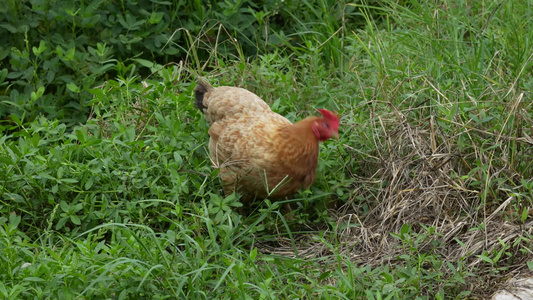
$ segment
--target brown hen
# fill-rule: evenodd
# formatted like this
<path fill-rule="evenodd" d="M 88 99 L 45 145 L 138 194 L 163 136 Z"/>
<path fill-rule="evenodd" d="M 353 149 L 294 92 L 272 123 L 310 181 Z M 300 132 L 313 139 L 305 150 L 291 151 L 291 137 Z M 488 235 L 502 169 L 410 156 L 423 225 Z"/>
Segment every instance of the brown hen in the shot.
<path fill-rule="evenodd" d="M 310 117 L 293 124 L 282 116 L 272 111 L 262 99 L 250 91 L 240 88 L 227 86 L 213 87 L 203 79 L 199 79 L 195 88 L 196 106 L 203 112 L 210 127 L 208 132 L 210 136 L 209 151 L 214 166 L 220 168 L 220 176 L 226 196 L 234 191 L 242 193 L 247 198 L 278 198 L 293 194 L 299 189 L 311 186 L 315 178 L 319 150 L 318 142 L 334 137 L 338 138 L 339 117 L 327 110 L 319 109 L 322 117 Z"/>

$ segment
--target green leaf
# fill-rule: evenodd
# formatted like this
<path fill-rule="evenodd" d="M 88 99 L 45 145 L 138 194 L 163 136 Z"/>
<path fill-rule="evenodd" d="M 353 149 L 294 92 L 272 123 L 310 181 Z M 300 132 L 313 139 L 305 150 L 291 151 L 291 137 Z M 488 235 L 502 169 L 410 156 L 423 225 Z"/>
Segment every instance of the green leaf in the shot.
<path fill-rule="evenodd" d="M 484 261 L 491 264 L 491 265 L 493 264 L 493 260 L 484 254 L 480 255 L 475 255 Z"/>
<path fill-rule="evenodd" d="M 60 206 L 63 212 L 68 212 L 70 208 L 70 207 L 63 199 L 60 203 Z"/>
<path fill-rule="evenodd" d="M 10 115 L 12 121 L 14 121 L 17 125 L 21 126 L 22 125 L 22 121 L 15 115 Z"/>
<path fill-rule="evenodd" d="M 56 225 L 56 230 L 59 230 L 64 227 L 64 226 L 69 219 L 68 217 L 62 217 L 58 222 Z"/>
<path fill-rule="evenodd" d="M 32 48 L 33 53 L 38 57 L 39 55 L 47 49 L 45 42 L 42 39 L 39 44 L 39 48 L 33 47 Z"/>
<path fill-rule="evenodd" d="M 318 280 L 321 281 L 325 279 L 330 277 L 331 273 L 330 271 L 325 271 L 327 272 L 323 272 L 319 277 Z"/>
<path fill-rule="evenodd" d="M 183 164 L 183 160 L 181 156 L 178 152 L 174 152 L 174 159 L 178 165 L 182 165 Z"/>
<path fill-rule="evenodd" d="M 89 177 L 85 183 L 84 187 L 86 189 L 84 190 L 88 190 L 93 186 L 94 182 L 94 177 L 90 176 L 92 177 Z"/>
<path fill-rule="evenodd" d="M 155 72 L 163 68 L 162 66 L 153 62 L 143 59 L 134 59 L 134 60 L 143 66 L 149 68 L 151 72 Z"/>
<path fill-rule="evenodd" d="M 148 20 L 149 24 L 155 24 L 159 23 L 162 19 L 164 15 L 163 14 L 163 13 L 152 12 L 152 13 L 149 19 Z"/>
<path fill-rule="evenodd" d="M 4 81 L 8 74 L 8 69 L 2 69 L 0 72 L 0 83 L 2 83 Z"/>
<path fill-rule="evenodd" d="M 106 43 L 97 43 L 98 54 L 99 56 L 103 56 L 105 54 L 106 50 Z"/>
<path fill-rule="evenodd" d="M 68 89 L 73 92 L 78 93 L 80 92 L 80 88 L 75 84 L 71 82 L 72 83 L 68 83 L 67 86 Z"/>
<path fill-rule="evenodd" d="M 9 158 L 11 157 L 5 156 L 0 156 L 0 162 L 2 162 L 4 164 L 8 165 L 12 165 L 15 163 Z"/>
<path fill-rule="evenodd" d="M 86 144 L 87 134 L 85 130 L 77 129 L 78 130 L 75 130 L 76 137 L 82 144 Z"/>
<path fill-rule="evenodd" d="M 36 277 L 26 277 L 22 280 L 26 281 L 35 282 L 46 282 L 46 280 L 42 278 Z"/>
<path fill-rule="evenodd" d="M 30 140 L 33 147 L 37 148 L 39 146 L 40 136 L 38 132 L 35 132 L 32 136 Z"/>
<path fill-rule="evenodd" d="M 11 213 L 9 219 L 9 226 L 12 228 L 17 228 L 21 220 L 21 217 L 16 215 L 15 213 Z"/>
<path fill-rule="evenodd" d="M 64 168 L 65 167 L 61 166 L 57 169 L 57 178 L 60 179 L 63 177 L 64 172 Z"/>
<path fill-rule="evenodd" d="M 410 228 L 411 227 L 407 224 L 403 224 L 400 230 L 400 235 L 402 239 L 403 239 L 409 236 Z"/>
<path fill-rule="evenodd" d="M 76 204 L 73 208 L 73 211 L 76 212 L 77 212 L 83 208 L 83 204 L 81 203 Z"/>
<path fill-rule="evenodd" d="M 257 247 L 256 247 L 251 251 L 250 256 L 250 257 L 252 261 L 255 260 L 255 259 L 257 255 Z"/>
<path fill-rule="evenodd" d="M 31 92 L 31 97 L 32 101 L 35 101 L 42 96 L 45 90 L 44 86 L 42 86 L 38 88 L 37 92 Z"/>
<path fill-rule="evenodd" d="M 70 183 L 77 183 L 78 181 L 77 179 L 71 178 L 63 178 L 62 177 L 61 182 Z"/>
<path fill-rule="evenodd" d="M 68 8 L 64 10 L 68 13 L 66 14 L 69 14 L 71 16 L 76 16 L 78 13 L 80 9 L 79 9 L 74 12 L 72 9 Z"/>
<path fill-rule="evenodd" d="M 17 203 L 22 203 L 24 202 L 24 198 L 20 195 L 15 193 L 6 193 L 5 196 L 7 196 L 8 199 L 13 201 Z"/>
<path fill-rule="evenodd" d="M 506 248 L 505 247 L 503 248 L 498 252 L 497 253 L 493 259 L 491 260 L 495 263 L 498 263 L 501 257 L 505 251 Z"/>
<path fill-rule="evenodd" d="M 75 55 L 75 47 L 73 47 L 68 50 L 67 51 L 65 54 L 65 59 L 68 61 L 70 61 L 74 59 Z"/>
<path fill-rule="evenodd" d="M 81 222 L 80 218 L 74 215 L 73 214 L 70 218 L 72 222 L 73 223 L 77 225 L 80 225 L 81 223 Z"/>
<path fill-rule="evenodd" d="M 366 297 L 367 298 L 365 299 L 372 300 L 376 299 L 373 294 L 372 291 L 369 290 L 365 290 Z M 378 294 L 378 298 L 380 294 L 379 291 L 376 291 L 376 293 Z"/>

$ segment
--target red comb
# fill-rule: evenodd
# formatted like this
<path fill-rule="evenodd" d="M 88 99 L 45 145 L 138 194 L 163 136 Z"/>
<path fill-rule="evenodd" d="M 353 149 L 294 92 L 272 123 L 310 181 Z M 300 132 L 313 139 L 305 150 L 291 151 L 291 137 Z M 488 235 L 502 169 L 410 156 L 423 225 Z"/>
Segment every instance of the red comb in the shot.
<path fill-rule="evenodd" d="M 323 118 L 329 122 L 335 129 L 338 129 L 339 125 L 339 117 L 334 113 L 328 110 L 324 109 L 318 109 L 318 111 L 322 114 Z"/>

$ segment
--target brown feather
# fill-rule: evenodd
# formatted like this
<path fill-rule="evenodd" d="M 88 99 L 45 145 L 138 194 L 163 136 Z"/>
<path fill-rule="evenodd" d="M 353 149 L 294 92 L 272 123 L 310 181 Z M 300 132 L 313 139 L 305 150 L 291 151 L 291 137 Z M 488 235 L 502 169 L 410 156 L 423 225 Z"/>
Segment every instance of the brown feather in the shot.
<path fill-rule="evenodd" d="M 312 124 L 323 119 L 319 117 L 310 117 L 294 124 L 280 115 L 273 112 L 267 104 L 255 94 L 241 88 L 223 86 L 214 88 L 207 83 L 200 81 L 199 87 L 195 88 L 197 102 L 201 98 L 201 105 L 197 106 L 202 110 L 210 126 L 209 133 L 210 137 L 209 148 L 212 161 L 215 167 L 220 168 L 220 174 L 225 193 L 229 194 L 235 190 L 252 197 L 268 198 L 279 198 L 296 193 L 298 189 L 309 186 L 314 182 L 319 150 L 317 137 L 312 129 Z"/>

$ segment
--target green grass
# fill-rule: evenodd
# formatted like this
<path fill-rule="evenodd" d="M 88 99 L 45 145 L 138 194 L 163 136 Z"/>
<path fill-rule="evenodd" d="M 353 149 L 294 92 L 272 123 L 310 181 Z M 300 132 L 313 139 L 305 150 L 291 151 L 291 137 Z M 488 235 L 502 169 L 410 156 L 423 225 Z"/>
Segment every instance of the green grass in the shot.
<path fill-rule="evenodd" d="M 328 5 L 307 8 L 315 15 L 309 19 L 293 16 L 302 31 L 289 37 L 277 32 L 278 44 L 258 48 L 259 55 L 246 57 L 239 43 L 224 42 L 225 49 L 233 47 L 235 51 L 219 52 L 209 39 L 218 28 L 190 38 L 189 54 L 182 62 L 163 66 L 140 59 L 113 63 L 117 77 L 82 92 L 71 86 L 69 93 L 85 95 L 91 112 L 86 123 L 73 126 L 63 120 L 37 118 L 29 123 L 14 115 L 1 127 L 0 152 L 0 293 L 2 299 L 94 298 L 147 299 L 454 299 L 489 296 L 501 281 L 522 271 L 533 270 L 532 246 L 533 168 L 533 105 L 531 99 L 533 60 L 533 1 L 439 1 L 435 4 L 408 0 Z M 309 189 L 283 201 L 254 203 L 248 215 L 238 215 L 239 195 L 223 198 L 216 170 L 212 169 L 207 150 L 207 123 L 192 104 L 195 77 L 205 75 L 212 84 L 242 86 L 260 95 L 274 110 L 296 122 L 322 107 L 341 113 L 340 139 L 322 143 L 316 183 Z M 284 201 L 294 208 L 291 219 L 284 215 Z M 203 61 L 199 50 L 213 53 Z M 142 79 L 138 73 L 150 71 L 150 76 Z"/>

